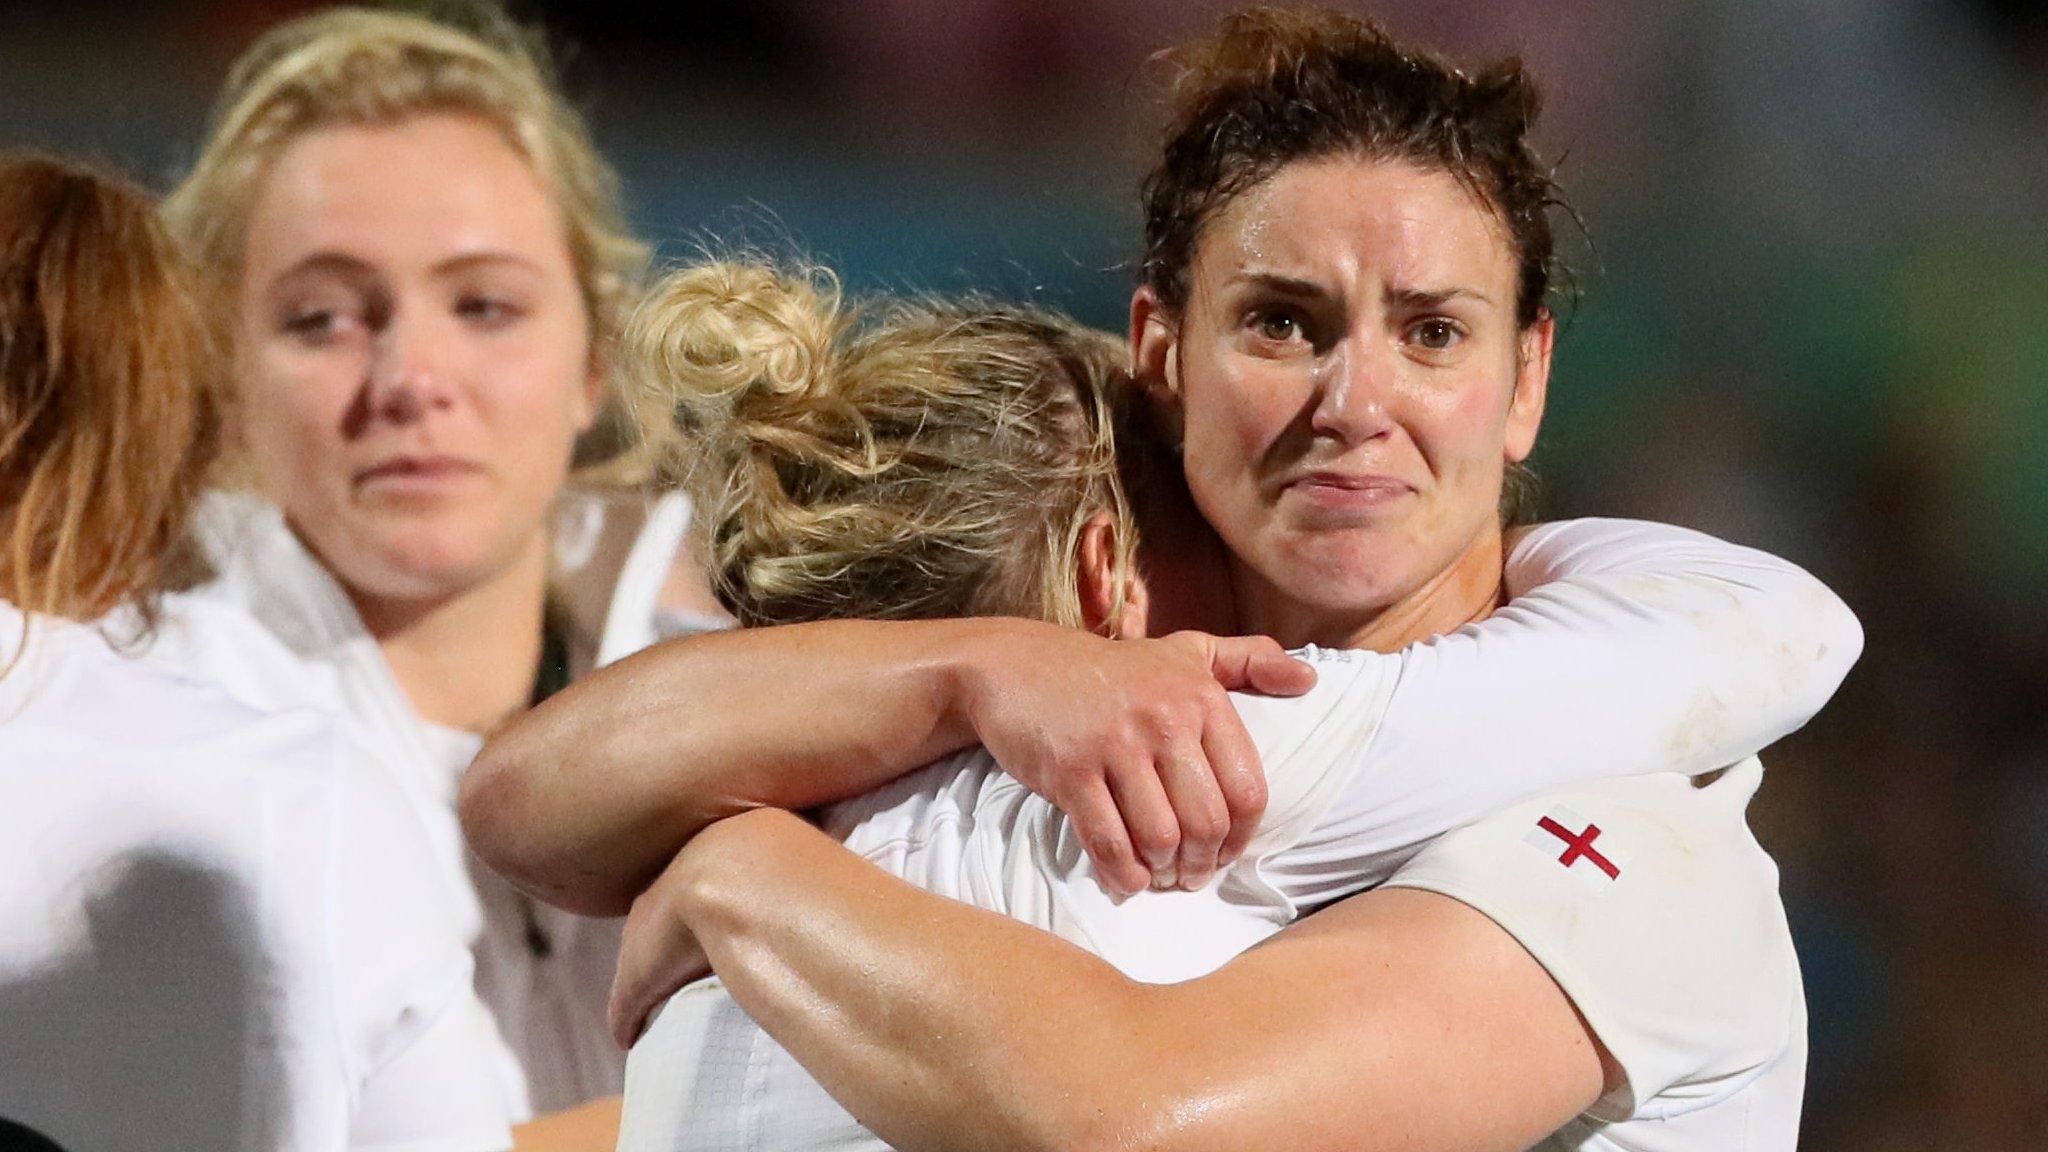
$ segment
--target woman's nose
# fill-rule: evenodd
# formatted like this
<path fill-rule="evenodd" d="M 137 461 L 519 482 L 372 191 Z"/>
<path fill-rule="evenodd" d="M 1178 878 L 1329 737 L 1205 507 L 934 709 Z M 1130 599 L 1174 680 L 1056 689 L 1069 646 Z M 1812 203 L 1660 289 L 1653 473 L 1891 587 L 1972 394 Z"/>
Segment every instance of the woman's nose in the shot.
<path fill-rule="evenodd" d="M 1318 374 L 1316 402 L 1311 412 L 1311 426 L 1314 433 L 1348 444 L 1362 443 L 1387 433 L 1393 425 L 1387 407 L 1393 368 L 1388 356 L 1377 353 L 1369 343 L 1349 338 L 1330 351 L 1316 369 Z"/>
<path fill-rule="evenodd" d="M 433 408 L 448 406 L 450 392 L 445 374 L 434 352 L 432 336 L 415 326 L 394 318 L 376 338 L 367 383 L 367 406 L 372 416 L 394 422 L 414 421 Z"/>

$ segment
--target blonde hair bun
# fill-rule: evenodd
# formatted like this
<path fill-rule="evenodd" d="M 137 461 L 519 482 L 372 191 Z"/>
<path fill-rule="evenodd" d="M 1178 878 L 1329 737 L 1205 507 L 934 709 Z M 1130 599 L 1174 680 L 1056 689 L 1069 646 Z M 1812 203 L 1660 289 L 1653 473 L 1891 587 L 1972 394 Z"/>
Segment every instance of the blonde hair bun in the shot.
<path fill-rule="evenodd" d="M 678 271 L 659 280 L 628 324 L 625 339 L 628 358 L 652 390 L 667 393 L 684 428 L 701 432 L 732 416 L 752 398 L 778 397 L 788 400 L 815 395 L 827 386 L 843 319 L 838 281 L 827 270 L 808 268 L 787 272 L 762 264 L 715 262 Z"/>
<path fill-rule="evenodd" d="M 1117 469 L 1114 438 L 1127 382 L 1121 342 L 1049 312 L 980 301 L 884 300 L 849 306 L 829 271 L 723 260 L 675 272 L 659 282 L 628 326 L 625 351 L 642 392 L 675 410 L 685 438 L 669 465 L 695 497 L 706 570 L 725 605 L 746 625 L 840 618 L 912 618 L 1004 614 L 1080 623 L 1074 560 L 1082 527 L 1097 511 L 1113 511 L 1125 542 L 1135 539 Z"/>

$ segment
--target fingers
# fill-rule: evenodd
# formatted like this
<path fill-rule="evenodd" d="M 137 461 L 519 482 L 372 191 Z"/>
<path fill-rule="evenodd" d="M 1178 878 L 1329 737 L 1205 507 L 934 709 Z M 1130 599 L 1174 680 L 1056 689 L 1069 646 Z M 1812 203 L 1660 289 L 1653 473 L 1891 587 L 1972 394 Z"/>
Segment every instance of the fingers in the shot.
<path fill-rule="evenodd" d="M 630 981 L 622 968 L 615 980 L 607 1002 L 607 1020 L 614 1042 L 623 1050 L 629 1050 L 643 1030 L 648 1008 L 641 1000 L 637 981 Z"/>
<path fill-rule="evenodd" d="M 1210 882 L 1217 868 L 1236 859 L 1250 842 L 1266 804 L 1265 778 L 1254 746 L 1224 689 L 1248 689 L 1276 695 L 1298 695 L 1314 687 L 1315 671 L 1266 637 L 1223 638 L 1185 631 L 1155 642 L 1106 646 L 1103 671 L 1089 683 L 1125 685 L 1115 692 L 1055 698 L 1052 706 L 1028 710 L 1028 723 L 978 721 L 974 729 L 1005 769 L 1067 813 L 1105 888 L 1124 895 L 1150 887 L 1198 888 Z M 1069 717 L 1074 730 L 1063 739 L 1048 739 L 1043 729 L 1047 716 Z M 1069 695 L 1076 679 L 1069 674 L 1056 681 Z"/>
<path fill-rule="evenodd" d="M 640 969 L 644 964 L 637 958 L 633 936 L 629 933 L 622 944 L 618 967 L 607 1000 L 607 1022 L 615 1043 L 623 1050 L 630 1048 L 642 1030 L 645 1012 L 640 1000 L 644 976 Z"/>
<path fill-rule="evenodd" d="M 1311 666 L 1291 656 L 1275 641 L 1266 636 L 1212 638 L 1210 652 L 1211 672 L 1222 686 L 1231 690 L 1248 690 L 1276 696 L 1297 696 L 1312 689 L 1317 679 Z"/>
<path fill-rule="evenodd" d="M 1313 689 L 1317 681 L 1317 675 L 1312 665 L 1289 654 L 1276 643 L 1267 639 L 1268 648 L 1255 654 L 1246 669 L 1246 676 L 1252 690 L 1271 696 L 1299 696 Z"/>
<path fill-rule="evenodd" d="M 1160 778 L 1178 824 L 1180 843 L 1174 872 L 1180 888 L 1195 890 L 1210 882 L 1218 862 L 1218 854 L 1233 823 L 1218 781 L 1200 747 L 1191 747 L 1186 751 L 1162 762 Z M 1155 886 L 1167 887 L 1156 879 Z"/>
<path fill-rule="evenodd" d="M 619 963 L 607 1003 L 607 1020 L 614 1039 L 621 1049 L 629 1049 L 644 1029 L 646 1020 L 660 997 L 650 989 L 649 964 L 635 936 L 629 933 L 622 945 Z"/>
<path fill-rule="evenodd" d="M 1202 748 L 1226 812 L 1227 830 L 1218 849 L 1218 865 L 1231 864 L 1241 855 L 1256 832 L 1267 804 L 1268 794 L 1263 766 L 1256 747 L 1238 712 L 1226 700 L 1212 709 L 1204 722 Z"/>
<path fill-rule="evenodd" d="M 1137 858 L 1125 818 L 1105 779 L 1094 779 L 1070 793 L 1058 805 L 1071 820 L 1104 885 L 1117 893 L 1127 895 L 1145 889 L 1152 880 L 1151 870 Z"/>
<path fill-rule="evenodd" d="M 1129 839 L 1148 875 L 1129 891 L 1140 891 L 1148 880 L 1153 888 L 1171 888 L 1177 881 L 1177 854 L 1182 840 L 1180 823 L 1154 761 L 1148 756 L 1122 760 L 1112 765 L 1106 782 L 1128 832 Z"/>
<path fill-rule="evenodd" d="M 710 968 L 694 936 L 665 907 L 652 890 L 637 902 L 623 933 L 619 959 L 607 1005 L 607 1021 L 615 1041 L 623 1049 L 630 1049 L 657 1008 L 685 985 L 709 974 Z"/>

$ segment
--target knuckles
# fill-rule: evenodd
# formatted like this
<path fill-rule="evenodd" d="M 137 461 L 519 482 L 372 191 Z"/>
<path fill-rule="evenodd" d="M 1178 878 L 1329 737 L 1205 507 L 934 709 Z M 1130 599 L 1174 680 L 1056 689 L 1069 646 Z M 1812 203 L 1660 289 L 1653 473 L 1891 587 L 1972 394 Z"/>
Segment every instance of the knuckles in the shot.
<path fill-rule="evenodd" d="M 1121 865 L 1129 861 L 1129 856 L 1119 838 L 1105 831 L 1083 833 L 1083 842 L 1090 857 L 1107 866 Z"/>
<path fill-rule="evenodd" d="M 1176 825 L 1148 825 L 1135 831 L 1137 846 L 1144 855 L 1150 856 L 1172 852 L 1180 846 L 1182 838 L 1180 828 Z"/>
<path fill-rule="evenodd" d="M 1183 817 L 1183 830 L 1191 840 L 1206 843 L 1220 842 L 1229 831 L 1231 823 L 1226 813 L 1219 809 L 1209 809 Z"/>

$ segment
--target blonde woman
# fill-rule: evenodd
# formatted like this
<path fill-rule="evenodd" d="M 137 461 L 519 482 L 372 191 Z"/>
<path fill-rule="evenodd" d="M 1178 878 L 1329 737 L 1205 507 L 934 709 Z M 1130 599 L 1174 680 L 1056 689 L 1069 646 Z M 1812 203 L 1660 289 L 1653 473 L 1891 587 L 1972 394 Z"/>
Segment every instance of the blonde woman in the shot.
<path fill-rule="evenodd" d="M 223 495 L 208 507 L 204 534 L 219 577 L 207 593 L 245 607 L 270 627 L 352 718 L 377 738 L 440 845 L 436 881 L 471 909 L 480 991 L 524 1070 L 507 1074 L 542 1112 L 617 1092 L 621 1067 L 600 1015 L 618 928 L 537 906 L 467 860 L 451 811 L 457 781 L 486 733 L 579 673 L 651 641 L 660 603 L 716 609 L 671 569 L 687 506 L 640 496 L 644 450 L 667 421 L 641 420 L 613 389 L 613 343 L 640 284 L 645 248 L 625 232 L 613 177 L 527 39 L 507 28 L 466 31 L 401 13 L 337 9 L 290 22 L 265 35 L 235 64 L 195 167 L 168 200 L 168 215 L 188 251 L 218 278 L 235 395 L 231 459 L 254 494 Z M 587 462 L 577 455 L 593 431 L 627 450 Z"/>
<path fill-rule="evenodd" d="M 886 784 L 887 762 L 916 742 L 945 740 L 923 672 L 893 674 L 857 654 L 858 620 L 923 620 L 928 669 L 975 635 L 1014 643 L 993 664 L 1030 655 L 1036 619 L 1131 639 L 1183 625 L 1221 626 L 1212 581 L 1222 562 L 1169 475 L 1153 474 L 1128 419 L 1129 388 L 1116 341 L 1045 313 L 992 306 L 902 303 L 843 309 L 828 281 L 749 266 L 711 266 L 670 277 L 642 313 L 633 347 L 699 431 L 698 492 L 720 595 L 746 625 L 802 624 L 720 637 L 639 658 L 564 695 L 505 732 L 466 787 L 465 814 L 485 856 L 559 899 L 592 899 L 641 869 L 645 847 L 670 850 L 719 807 L 845 799 L 818 814 L 825 833 L 892 877 L 1055 933 L 1147 984 L 1203 977 L 1313 908 L 1385 882 L 1429 843 L 1457 826 L 1561 787 L 1637 773 L 1705 773 L 1750 755 L 1818 710 L 1854 654 L 1854 623 L 1827 592 L 1790 565 L 1673 528 L 1607 521 L 1552 524 L 1518 535 L 1507 562 L 1508 609 L 1453 636 L 1397 652 L 1304 650 L 1314 686 L 1275 651 L 1240 650 L 1258 684 L 1299 698 L 1234 700 L 1265 765 L 1268 806 L 1242 857 L 1190 890 L 1110 896 L 1068 816 L 973 749 Z M 710 1148 L 749 1132 L 775 1148 L 874 1147 L 876 1142 L 714 984 L 686 990 L 659 1015 L 631 1058 L 622 1148 Z M 622 966 L 617 1021 L 626 1040 L 676 973 L 659 970 L 678 937 L 665 909 L 690 905 L 694 882 L 658 885 Z M 753 705 L 686 721 L 658 697 L 703 666 L 716 666 Z M 1669 743 L 1703 694 L 1733 705 L 1691 748 Z M 744 942 L 749 992 L 777 965 L 777 938 Z M 1559 722 L 1588 697 L 1616 706 L 1598 732 Z M 788 900 L 838 918 L 830 880 Z M 791 661 L 791 644 L 840 645 L 833 660 Z M 787 868 L 741 850 L 745 864 L 802 885 Z M 554 759 L 574 744 L 580 773 L 563 775 Z M 800 836 L 783 841 L 816 863 Z"/>
<path fill-rule="evenodd" d="M 213 358 L 190 275 L 139 189 L 44 159 L 0 158 L 0 1115 L 72 1149 L 509 1148 L 509 1103 L 493 1070 L 501 1051 L 474 993 L 467 944 L 452 930 L 453 905 L 414 874 L 432 866 L 432 847 L 403 796 L 305 685 L 286 677 L 240 692 L 216 676 L 277 643 L 249 618 L 222 606 L 164 594 L 220 430 Z"/>

